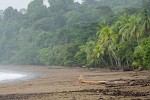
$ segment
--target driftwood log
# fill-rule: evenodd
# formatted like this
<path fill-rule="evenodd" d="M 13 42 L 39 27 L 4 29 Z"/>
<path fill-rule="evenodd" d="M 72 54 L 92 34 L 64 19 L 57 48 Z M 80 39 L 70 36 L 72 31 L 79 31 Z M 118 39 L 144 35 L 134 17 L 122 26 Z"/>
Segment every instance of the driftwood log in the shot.
<path fill-rule="evenodd" d="M 92 85 L 105 84 L 107 82 L 105 81 L 90 81 L 84 80 L 84 78 L 81 74 L 79 78 L 79 83 L 91 84 Z"/>
<path fill-rule="evenodd" d="M 98 85 L 103 84 L 109 87 L 122 86 L 126 86 L 124 85 L 128 84 L 128 81 L 121 80 L 111 81 L 90 81 L 84 80 L 84 78 L 81 74 L 79 78 L 79 83 L 82 84 L 87 84 L 94 85 Z"/>

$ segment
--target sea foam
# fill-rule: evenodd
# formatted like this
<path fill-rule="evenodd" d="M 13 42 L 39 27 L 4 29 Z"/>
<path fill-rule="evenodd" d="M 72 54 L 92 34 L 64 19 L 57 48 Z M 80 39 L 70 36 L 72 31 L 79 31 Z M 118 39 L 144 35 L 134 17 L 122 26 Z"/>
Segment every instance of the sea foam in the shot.
<path fill-rule="evenodd" d="M 6 72 L 0 72 L 0 82 L 3 81 L 11 81 L 17 79 L 19 79 L 23 77 L 28 76 L 23 74 L 18 73 Z"/>

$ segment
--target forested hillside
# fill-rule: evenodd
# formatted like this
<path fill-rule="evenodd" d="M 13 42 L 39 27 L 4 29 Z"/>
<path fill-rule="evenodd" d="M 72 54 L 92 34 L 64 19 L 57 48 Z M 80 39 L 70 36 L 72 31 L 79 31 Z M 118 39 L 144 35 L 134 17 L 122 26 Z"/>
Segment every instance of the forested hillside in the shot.
<path fill-rule="evenodd" d="M 83 0 L 82 4 L 75 2 L 72 0 L 48 0 L 50 7 L 43 5 L 43 0 L 34 0 L 29 4 L 27 9 L 22 9 L 19 11 L 10 7 L 0 12 L 0 63 L 3 64 L 35 65 L 51 65 L 74 66 L 99 67 L 108 67 L 112 66 L 121 67 L 132 66 L 135 68 L 139 68 L 150 69 L 150 7 L 150 0 Z"/>

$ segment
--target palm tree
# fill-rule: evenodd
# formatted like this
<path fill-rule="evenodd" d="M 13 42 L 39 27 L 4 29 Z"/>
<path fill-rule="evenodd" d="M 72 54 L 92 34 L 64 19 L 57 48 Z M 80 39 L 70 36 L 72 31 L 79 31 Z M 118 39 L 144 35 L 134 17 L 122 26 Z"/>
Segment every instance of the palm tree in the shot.
<path fill-rule="evenodd" d="M 118 21 L 115 23 L 118 24 L 119 32 L 120 37 L 121 35 L 122 42 L 125 42 L 123 41 L 130 39 L 128 38 L 129 36 L 129 22 L 128 18 L 129 20 L 129 15 L 128 14 L 124 14 L 120 17 L 119 17 Z"/>
<path fill-rule="evenodd" d="M 142 29 L 140 23 L 139 25 L 140 20 L 141 19 L 136 17 L 136 16 L 131 16 L 129 19 L 129 33 L 130 31 L 129 35 L 129 39 L 134 40 L 136 40 L 138 45 L 139 45 L 139 39 L 142 35 Z"/>
<path fill-rule="evenodd" d="M 95 42 L 94 41 L 90 41 L 86 43 L 85 48 L 85 52 L 87 56 L 86 55 L 86 59 L 89 65 L 90 64 L 94 62 L 92 62 L 93 60 L 93 54 L 92 56 L 93 52 L 93 49 L 95 45 Z"/>
<path fill-rule="evenodd" d="M 99 41 L 103 44 L 105 44 L 108 40 L 112 40 L 114 43 L 116 41 L 117 35 L 118 34 L 114 34 L 112 29 L 108 26 L 106 26 L 102 28 L 99 33 L 100 33 L 99 36 Z"/>
<path fill-rule="evenodd" d="M 105 48 L 102 46 L 104 45 L 98 44 L 94 47 L 93 51 L 94 55 L 96 58 L 100 58 L 105 65 L 105 66 L 109 67 L 108 66 L 104 59 L 103 58 L 103 57 L 105 53 Z"/>
<path fill-rule="evenodd" d="M 116 45 L 115 44 L 118 37 L 116 33 L 115 35 L 113 31 L 109 26 L 104 26 L 106 27 L 101 28 L 100 32 L 98 33 L 100 33 L 99 36 L 99 41 L 98 42 L 100 51 L 102 49 L 103 51 L 102 47 L 105 48 L 107 53 L 108 53 L 111 65 L 113 66 L 113 60 L 114 58 L 117 62 L 117 57 L 113 49 L 115 48 L 112 48 L 112 44 Z"/>
<path fill-rule="evenodd" d="M 136 40 L 139 45 L 139 39 L 141 36 L 142 32 L 141 29 L 142 31 L 140 24 L 139 25 L 140 20 L 141 19 L 134 16 L 129 17 L 127 14 L 125 14 L 119 18 L 119 22 L 117 23 L 120 23 L 119 34 L 120 35 L 121 35 L 123 43 L 124 41 L 128 41 L 129 39 L 130 42 L 134 40 Z"/>
<path fill-rule="evenodd" d="M 143 32 L 147 34 L 145 35 L 150 37 L 150 18 L 149 18 L 147 9 L 144 9 L 142 15 L 143 16 L 142 19 L 142 27 L 143 25 L 142 29 L 143 27 Z"/>

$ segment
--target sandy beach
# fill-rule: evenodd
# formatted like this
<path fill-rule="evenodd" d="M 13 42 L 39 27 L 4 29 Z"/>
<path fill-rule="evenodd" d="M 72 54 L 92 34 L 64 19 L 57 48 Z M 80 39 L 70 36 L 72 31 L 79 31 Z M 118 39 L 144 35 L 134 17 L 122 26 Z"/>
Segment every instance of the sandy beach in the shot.
<path fill-rule="evenodd" d="M 0 100 L 138 100 L 150 100 L 150 72 L 148 71 L 139 71 L 141 72 L 135 71 L 124 72 L 120 71 L 110 71 L 107 69 L 98 69 L 76 68 L 70 68 L 51 66 L 52 67 L 38 66 L 2 66 L 1 65 L 0 70 L 5 70 L 30 73 L 36 74 L 38 76 L 31 79 L 28 79 L 15 82 L 16 81 L 5 83 L 0 83 Z M 129 81 L 127 85 L 125 86 L 107 86 L 103 84 L 98 85 L 84 84 L 79 83 L 79 75 L 83 75 L 85 80 L 94 81 L 105 81 L 120 80 Z"/>

